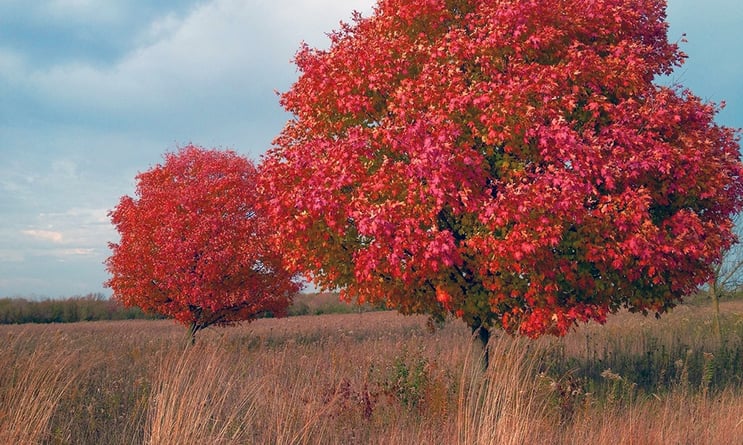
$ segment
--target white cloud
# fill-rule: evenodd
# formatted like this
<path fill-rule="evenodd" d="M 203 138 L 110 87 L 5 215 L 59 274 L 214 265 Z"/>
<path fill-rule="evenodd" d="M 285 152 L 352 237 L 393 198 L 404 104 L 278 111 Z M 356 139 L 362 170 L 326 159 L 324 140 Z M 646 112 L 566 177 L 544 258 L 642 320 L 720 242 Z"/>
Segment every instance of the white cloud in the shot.
<path fill-rule="evenodd" d="M 175 33 L 181 24 L 181 18 L 172 12 L 158 18 L 149 24 L 144 31 L 139 34 L 136 39 L 140 46 L 149 46 L 161 40 L 167 39 Z"/>
<path fill-rule="evenodd" d="M 76 207 L 60 212 L 39 213 L 37 220 L 38 227 L 43 227 L 50 231 L 59 232 L 63 244 L 83 248 L 101 248 L 106 246 L 108 241 L 115 235 L 115 231 L 108 218 L 108 210 L 101 208 L 88 208 Z"/>
<path fill-rule="evenodd" d="M 22 230 L 23 234 L 39 240 L 48 241 L 55 243 L 63 243 L 63 236 L 61 232 L 48 230 L 28 229 L 26 230 Z"/>
<path fill-rule="evenodd" d="M 33 221 L 32 226 L 20 230 L 21 234 L 38 241 L 66 246 L 64 248 L 36 245 L 32 248 L 38 255 L 87 255 L 96 251 L 101 252 L 105 250 L 107 243 L 116 237 L 116 232 L 108 217 L 108 210 L 96 208 L 72 208 L 62 212 L 52 212 L 40 213 Z"/>
<path fill-rule="evenodd" d="M 52 253 L 56 256 L 64 257 L 73 256 L 93 256 L 98 254 L 97 249 L 91 248 L 70 248 L 66 249 L 55 249 Z"/>
<path fill-rule="evenodd" d="M 63 214 L 70 218 L 80 219 L 88 224 L 109 224 L 108 210 L 103 208 L 70 208 Z"/>
<path fill-rule="evenodd" d="M 204 107 L 217 98 L 240 96 L 248 99 L 264 93 L 272 97 L 274 89 L 287 87 L 292 70 L 287 68 L 302 39 L 314 45 L 327 44 L 326 32 L 338 27 L 338 20 L 349 18 L 354 7 L 367 9 L 371 1 L 336 2 L 329 0 L 284 0 L 249 2 L 241 0 L 216 0 L 202 5 L 180 20 L 173 15 L 167 15 L 152 23 L 148 31 L 151 38 L 160 38 L 147 46 L 143 46 L 131 52 L 112 66 L 101 67 L 79 62 L 57 65 L 45 71 L 32 73 L 29 85 L 49 98 L 64 101 L 70 105 L 116 113 L 137 111 L 147 113 L 169 110 L 176 112 L 183 107 Z M 194 96 L 201 103 L 193 104 Z"/>

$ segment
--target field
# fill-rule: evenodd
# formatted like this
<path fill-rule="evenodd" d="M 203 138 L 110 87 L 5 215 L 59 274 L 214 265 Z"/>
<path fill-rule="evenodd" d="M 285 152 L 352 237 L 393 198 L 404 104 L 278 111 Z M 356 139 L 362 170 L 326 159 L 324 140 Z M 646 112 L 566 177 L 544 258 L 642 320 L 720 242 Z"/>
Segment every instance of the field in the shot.
<path fill-rule="evenodd" d="M 578 444 L 743 444 L 743 300 L 722 303 L 723 343 L 713 336 L 711 308 L 704 305 L 683 305 L 661 320 L 621 313 L 604 326 L 588 325 L 562 339 L 522 340 L 500 335 L 491 342 L 491 367 L 484 373 L 480 364 L 480 350 L 463 324 L 452 321 L 430 332 L 423 317 L 405 317 L 389 312 L 297 316 L 284 319 L 261 319 L 249 325 L 201 332 L 194 347 L 188 347 L 184 328 L 166 319 L 0 326 L 0 351 L 4 360 L 0 373 L 0 444 Z"/>

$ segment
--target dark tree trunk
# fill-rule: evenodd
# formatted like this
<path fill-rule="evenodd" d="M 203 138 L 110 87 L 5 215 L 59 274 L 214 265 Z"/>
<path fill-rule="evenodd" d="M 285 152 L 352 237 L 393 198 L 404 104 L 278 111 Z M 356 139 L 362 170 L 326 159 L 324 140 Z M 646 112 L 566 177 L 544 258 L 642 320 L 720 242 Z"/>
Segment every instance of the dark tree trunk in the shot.
<path fill-rule="evenodd" d="M 189 339 L 191 346 L 195 345 L 196 336 L 196 332 L 200 329 L 200 327 L 196 322 L 192 322 L 189 328 L 188 335 L 189 335 Z"/>
<path fill-rule="evenodd" d="M 203 317 L 203 310 L 201 307 L 193 305 L 189 305 L 189 309 L 192 315 L 192 321 L 190 325 L 188 333 L 190 338 L 190 343 L 192 346 L 195 345 L 196 333 L 200 330 L 208 326 L 208 323 L 205 323 Z"/>
<path fill-rule="evenodd" d="M 483 366 L 486 371 L 489 366 L 489 350 L 488 345 L 491 335 L 489 329 L 482 325 L 478 325 L 480 326 L 472 327 L 473 336 L 476 334 L 481 343 L 483 350 Z"/>

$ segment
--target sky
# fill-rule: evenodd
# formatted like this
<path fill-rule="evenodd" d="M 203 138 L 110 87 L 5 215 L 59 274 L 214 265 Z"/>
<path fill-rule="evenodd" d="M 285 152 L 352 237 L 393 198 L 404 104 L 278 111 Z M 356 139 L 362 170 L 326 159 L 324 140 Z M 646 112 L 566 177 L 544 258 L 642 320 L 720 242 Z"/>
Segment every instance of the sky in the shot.
<path fill-rule="evenodd" d="M 315 47 L 328 47 L 327 32 L 337 29 L 340 21 L 349 21 L 354 9 L 369 16 L 374 0 L 73 0 L 0 0 L 0 297 L 56 298 L 95 293 L 111 294 L 102 284 L 108 277 L 103 261 L 111 254 L 107 244 L 119 238 L 107 215 L 123 195 L 134 195 L 135 175 L 162 161 L 162 154 L 187 144 L 233 149 L 257 162 L 289 117 L 279 106 L 276 91 L 286 91 L 298 75 L 291 61 L 302 40 Z M 743 128 L 743 3 L 739 0 L 668 0 L 669 41 L 678 41 L 687 34 L 682 48 L 691 58 L 670 77 L 706 100 L 728 102 L 716 121 L 723 125 Z"/>

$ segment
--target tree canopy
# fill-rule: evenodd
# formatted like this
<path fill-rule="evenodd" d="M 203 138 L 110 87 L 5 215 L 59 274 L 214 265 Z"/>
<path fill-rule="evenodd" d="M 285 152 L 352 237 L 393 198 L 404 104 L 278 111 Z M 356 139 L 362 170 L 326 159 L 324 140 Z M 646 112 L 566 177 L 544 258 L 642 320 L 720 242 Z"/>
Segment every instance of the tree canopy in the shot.
<path fill-rule="evenodd" d="M 730 214 L 741 208 L 741 165 L 737 132 L 713 122 L 718 106 L 701 100 L 680 86 L 659 86 L 653 79 L 670 73 L 686 58 L 676 44 L 668 43 L 664 0 L 380 0 L 369 18 L 359 16 L 333 33 L 328 50 L 303 46 L 296 55 L 300 78 L 281 98 L 282 105 L 293 115 L 263 160 L 261 183 L 267 197 L 265 210 L 278 229 L 289 262 L 323 288 L 341 288 L 345 299 L 384 303 L 405 313 L 427 313 L 438 319 L 453 313 L 474 328 L 501 329 L 534 337 L 547 333 L 562 335 L 578 322 L 604 319 L 618 309 L 662 313 L 709 278 L 721 251 L 732 244 Z"/>
<path fill-rule="evenodd" d="M 124 196 L 109 216 L 122 237 L 118 243 L 109 243 L 113 254 L 105 261 L 111 277 L 106 283 L 113 291 L 113 297 L 127 305 L 168 316 L 190 326 L 192 336 L 199 330 L 212 325 L 226 325 L 255 318 L 266 313 L 276 316 L 285 315 L 287 307 L 300 288 L 293 275 L 283 267 L 281 257 L 270 246 L 269 237 L 272 231 L 265 218 L 257 212 L 256 169 L 251 162 L 231 151 L 209 150 L 191 145 L 164 156 L 165 162 L 137 175 L 136 197 Z"/>

